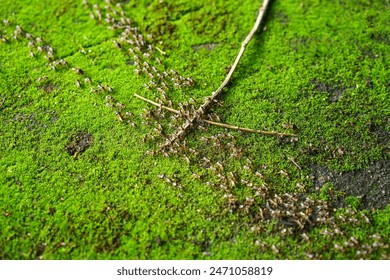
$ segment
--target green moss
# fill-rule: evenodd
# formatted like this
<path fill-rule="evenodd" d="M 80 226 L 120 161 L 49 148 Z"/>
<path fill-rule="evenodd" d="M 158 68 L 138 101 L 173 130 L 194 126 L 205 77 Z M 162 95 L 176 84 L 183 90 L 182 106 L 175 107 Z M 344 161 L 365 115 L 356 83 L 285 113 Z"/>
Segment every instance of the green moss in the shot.
<path fill-rule="evenodd" d="M 118 50 L 113 43 L 121 32 L 91 18 L 92 8 L 73 1 L 1 1 L 0 20 L 9 19 L 10 25 L 0 23 L 0 35 L 4 34 L 10 41 L 0 43 L 0 259 L 273 259 L 278 258 L 303 259 L 307 258 L 338 259 L 359 258 L 357 251 L 378 242 L 373 235 L 389 236 L 389 209 L 362 209 L 365 202 L 338 191 L 334 182 L 313 176 L 316 168 L 323 167 L 338 173 L 363 170 L 378 160 L 388 161 L 389 151 L 388 137 L 390 108 L 387 76 L 389 45 L 389 7 L 387 1 L 304 1 L 273 1 L 265 23 L 249 45 L 221 100 L 223 104 L 212 109 L 223 122 L 243 127 L 298 133 L 298 140 L 231 131 L 242 151 L 241 158 L 230 158 L 229 151 L 205 144 L 199 138 L 222 134 L 222 128 L 207 127 L 207 131 L 196 130 L 186 136 L 187 144 L 213 160 L 223 162 L 225 171 L 239 174 L 238 183 L 230 189 L 241 205 L 256 192 L 239 180 L 249 180 L 260 186 L 267 185 L 272 192 L 279 194 L 288 193 L 320 199 L 331 203 L 341 200 L 357 211 L 358 223 L 341 222 L 336 215 L 348 213 L 346 209 L 336 211 L 335 218 L 344 235 L 331 237 L 322 233 L 329 225 L 311 227 L 287 236 L 280 232 L 277 221 L 268 221 L 260 228 L 258 208 L 266 202 L 259 198 L 245 211 L 230 207 L 220 186 L 221 180 L 192 154 L 189 163 L 180 156 L 146 155 L 147 151 L 160 149 L 155 141 L 143 141 L 144 136 L 152 134 L 153 127 L 142 124 L 141 114 L 148 105 L 132 96 L 136 92 L 154 100 L 155 95 L 145 89 L 148 77 L 134 75 L 134 61 L 126 49 Z M 220 84 L 254 22 L 259 4 L 252 1 L 206 1 L 143 1 L 122 4 L 125 11 L 143 35 L 153 34 L 153 44 L 166 69 L 174 69 L 184 76 L 191 76 L 195 81 L 194 87 L 173 90 L 168 94 L 176 106 L 192 97 L 200 104 Z M 28 39 L 13 40 L 11 35 L 17 24 L 52 47 L 57 58 L 65 59 L 69 65 L 52 72 L 42 53 L 34 50 L 35 58 L 29 57 Z M 120 121 L 113 108 L 108 107 L 105 95 L 91 92 L 99 83 L 113 87 L 112 96 L 127 107 L 119 113 L 132 112 L 134 127 Z M 70 155 L 66 148 L 78 132 L 90 134 L 94 141 L 77 156 Z M 362 257 L 371 259 L 388 258 L 389 249 L 383 246 Z M 336 249 L 337 245 L 349 241 L 350 236 L 356 238 L 361 246 Z M 253 160 L 252 170 L 262 173 L 262 179 L 244 169 L 247 157 Z M 176 187 L 159 178 L 162 173 L 182 186 Z M 84 76 L 75 74 L 70 67 L 82 68 Z M 92 78 L 92 85 L 83 81 L 85 77 Z M 309 243 L 302 238 L 303 232 L 310 238 Z M 76 78 L 82 82 L 81 88 L 75 85 Z M 105 1 L 93 1 L 103 8 Z M 364 223 L 363 213 L 371 223 Z"/>
<path fill-rule="evenodd" d="M 359 208 L 361 201 L 360 201 L 361 199 L 357 197 L 350 196 L 345 198 L 345 201 L 347 205 L 355 210 L 359 209 Z"/>

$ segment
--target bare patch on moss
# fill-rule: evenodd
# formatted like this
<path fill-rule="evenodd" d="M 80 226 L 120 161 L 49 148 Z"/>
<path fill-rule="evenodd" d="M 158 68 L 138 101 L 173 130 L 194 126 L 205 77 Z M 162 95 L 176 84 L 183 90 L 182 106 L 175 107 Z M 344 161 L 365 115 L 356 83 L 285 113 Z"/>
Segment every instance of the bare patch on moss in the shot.
<path fill-rule="evenodd" d="M 192 48 L 195 52 L 197 52 L 201 50 L 206 50 L 211 51 L 215 49 L 219 44 L 220 43 L 207 43 L 205 44 L 193 45 Z"/>
<path fill-rule="evenodd" d="M 92 144 L 93 142 L 93 136 L 90 134 L 86 132 L 78 132 L 73 135 L 72 136 L 70 142 L 66 145 L 65 150 L 66 148 L 67 153 L 75 158 L 79 155 L 86 151 Z"/>
<path fill-rule="evenodd" d="M 276 20 L 277 21 L 283 26 L 285 26 L 290 22 L 290 18 L 284 13 L 281 11 L 276 11 L 273 16 Z"/>
<path fill-rule="evenodd" d="M 56 89 L 56 86 L 54 84 L 48 83 L 43 85 L 39 88 L 42 90 L 46 93 L 48 94 L 52 92 Z"/>
<path fill-rule="evenodd" d="M 329 94 L 329 96 L 328 100 L 331 102 L 335 102 L 339 101 L 340 97 L 341 99 L 344 92 L 346 88 L 343 86 L 341 81 L 335 84 L 331 84 L 322 82 L 316 79 L 310 81 L 311 83 L 315 85 L 315 90 Z"/>
<path fill-rule="evenodd" d="M 336 202 L 337 206 L 345 206 L 344 198 L 348 196 L 355 196 L 361 198 L 361 207 L 368 209 L 382 209 L 390 204 L 390 160 L 381 160 L 368 167 L 368 168 L 356 171 L 342 173 L 328 169 L 327 167 L 319 166 L 314 166 L 312 175 L 311 177 L 314 183 L 315 187 L 321 187 L 328 183 L 332 183 L 336 190 L 343 192 L 345 196 L 341 198 Z"/>

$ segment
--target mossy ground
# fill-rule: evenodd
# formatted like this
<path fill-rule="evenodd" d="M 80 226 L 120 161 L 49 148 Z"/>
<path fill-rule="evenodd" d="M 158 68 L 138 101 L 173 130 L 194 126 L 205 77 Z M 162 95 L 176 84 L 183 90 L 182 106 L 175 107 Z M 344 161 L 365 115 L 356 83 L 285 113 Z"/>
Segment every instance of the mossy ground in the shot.
<path fill-rule="evenodd" d="M 72 67 L 79 67 L 94 80 L 110 85 L 114 90 L 112 95 L 137 117 L 147 105 L 133 97 L 134 93 L 150 95 L 144 88 L 145 78 L 134 74 L 133 62 L 111 42 L 119 34 L 90 18 L 92 7 L 83 6 L 82 1 L 16 1 L 4 0 L 0 8 L 0 19 L 11 23 L 0 25 L 0 35 L 5 35 L 9 41 L 0 43 L 0 259 L 270 259 L 280 258 L 297 259 L 307 258 L 340 259 L 356 258 L 356 248 L 337 250 L 334 245 L 345 237 L 331 238 L 320 233 L 325 228 L 313 228 L 307 233 L 311 241 L 306 242 L 294 236 L 284 237 L 272 230 L 272 222 L 261 232 L 253 231 L 253 216 L 230 211 L 221 191 L 206 184 L 206 180 L 218 181 L 196 163 L 188 164 L 182 157 L 147 156 L 145 151 L 158 149 L 156 142 L 143 143 L 142 138 L 152 130 L 135 117 L 135 128 L 120 122 L 112 109 L 105 105 L 104 95 L 91 93 L 89 86 L 75 87 L 75 73 L 67 69 L 50 70 L 42 54 L 30 57 L 26 39 L 12 40 L 11 35 L 17 25 L 51 45 L 57 57 L 66 59 Z M 273 1 L 262 32 L 258 32 L 249 45 L 223 97 L 223 105 L 215 109 L 223 122 L 250 128 L 284 131 L 293 124 L 300 139 L 292 142 L 255 134 L 232 132 L 237 138 L 238 144 L 262 171 L 269 186 L 277 192 L 296 193 L 303 184 L 312 197 L 340 201 L 340 213 L 351 207 L 370 217 L 370 224 L 346 224 L 343 230 L 363 244 L 373 244 L 372 235 L 379 234 L 388 244 L 390 233 L 390 207 L 380 203 L 366 204 L 380 209 L 365 209 L 364 196 L 370 197 L 368 191 L 357 198 L 349 181 L 325 182 L 318 178 L 318 169 L 351 175 L 368 169 L 378 161 L 389 163 L 390 100 L 389 86 L 390 22 L 389 1 L 321 1 L 311 0 L 300 3 L 296 1 Z M 195 80 L 195 87 L 170 92 L 170 97 L 176 104 L 192 98 L 201 101 L 219 86 L 237 53 L 241 43 L 253 25 L 261 1 L 204 1 L 142 1 L 123 3 L 124 9 L 144 34 L 153 34 L 156 45 L 167 54 L 163 58 L 164 64 Z M 89 134 L 91 143 L 75 157 L 66 150 L 79 132 Z M 200 137 L 221 133 L 222 129 L 210 126 L 207 131 L 194 131 L 186 137 L 195 146 Z M 178 179 L 183 189 L 175 188 L 159 179 L 158 174 L 167 174 Z M 380 179 L 376 187 L 387 202 L 390 195 L 389 183 Z M 389 255 L 389 249 L 378 249 L 364 257 L 376 259 Z M 236 160 L 230 162 L 232 170 L 241 170 L 243 162 Z M 204 174 L 205 180 L 194 180 L 193 172 Z M 246 197 L 246 189 L 236 189 L 238 196 Z M 290 159 L 294 159 L 301 169 L 294 165 Z M 368 183 L 372 172 L 365 175 Z"/>

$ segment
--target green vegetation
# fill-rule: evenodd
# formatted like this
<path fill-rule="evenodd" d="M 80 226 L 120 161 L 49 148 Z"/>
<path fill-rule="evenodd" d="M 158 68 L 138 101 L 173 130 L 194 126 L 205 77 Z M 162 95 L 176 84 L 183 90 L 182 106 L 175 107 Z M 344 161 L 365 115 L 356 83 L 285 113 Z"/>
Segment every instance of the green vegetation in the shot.
<path fill-rule="evenodd" d="M 150 59 L 148 53 L 140 60 L 165 70 L 176 69 L 178 77 L 192 77 L 194 86 L 169 86 L 167 94 L 175 109 L 192 97 L 198 107 L 222 82 L 244 39 L 253 25 L 261 1 L 139 1 L 90 1 L 88 6 L 79 1 L 3 0 L 0 9 L 0 210 L 0 259 L 357 259 L 389 259 L 390 214 L 389 165 L 390 97 L 389 87 L 390 19 L 389 1 L 273 1 L 264 24 L 249 45 L 221 100 L 210 113 L 218 115 L 221 122 L 248 128 L 296 133 L 298 137 L 276 137 L 226 130 L 213 126 L 197 127 L 185 136 L 185 151 L 176 154 L 159 152 L 159 144 L 163 142 L 155 120 L 143 118 L 144 108 L 158 109 L 132 96 L 137 93 L 155 101 L 158 94 L 143 85 L 152 81 L 145 73 L 135 74 L 137 60 L 128 51 L 129 43 L 119 40 L 123 29 L 107 28 L 113 24 L 105 21 L 107 13 L 119 17 L 112 12 L 118 2 L 131 23 L 153 48 Z M 157 120 L 167 134 L 173 133 L 178 125 L 169 128 L 173 113 Z M 57 65 L 61 58 L 67 63 Z"/>

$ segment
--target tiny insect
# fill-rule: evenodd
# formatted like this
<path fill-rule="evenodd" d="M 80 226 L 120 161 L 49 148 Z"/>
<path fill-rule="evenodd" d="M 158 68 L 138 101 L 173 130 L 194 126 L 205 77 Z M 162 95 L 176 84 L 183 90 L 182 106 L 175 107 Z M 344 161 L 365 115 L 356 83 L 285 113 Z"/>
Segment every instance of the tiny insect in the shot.
<path fill-rule="evenodd" d="M 28 47 L 35 47 L 35 45 L 34 41 L 29 41 L 28 43 Z"/>
<path fill-rule="evenodd" d="M 274 245 L 272 245 L 271 248 L 275 254 L 279 254 L 279 249 Z"/>
<path fill-rule="evenodd" d="M 305 202 L 310 204 L 314 204 L 314 200 L 308 197 L 306 197 Z"/>
<path fill-rule="evenodd" d="M 169 154 L 167 152 L 163 152 L 163 156 L 167 158 L 169 157 Z"/>
<path fill-rule="evenodd" d="M 114 40 L 113 42 L 116 48 L 120 50 L 122 49 L 122 47 L 120 43 L 118 41 Z"/>
<path fill-rule="evenodd" d="M 19 36 L 16 34 L 12 34 L 12 38 L 16 41 L 20 40 L 19 39 Z"/>
<path fill-rule="evenodd" d="M 150 69 L 150 64 L 146 61 L 144 61 L 143 64 L 146 68 Z"/>
<path fill-rule="evenodd" d="M 344 222 L 346 221 L 346 220 L 343 215 L 339 215 L 338 218 L 339 219 Z"/>
<path fill-rule="evenodd" d="M 301 236 L 306 242 L 309 242 L 310 240 L 309 236 L 305 233 L 302 233 Z"/>
<path fill-rule="evenodd" d="M 342 252 L 344 252 L 344 247 L 336 243 L 334 244 L 334 248 Z"/>
<path fill-rule="evenodd" d="M 184 155 L 184 157 L 188 164 L 189 163 L 191 162 L 189 157 L 186 155 Z"/>
<path fill-rule="evenodd" d="M 2 40 L 4 43 L 8 43 L 8 41 L 7 37 L 3 36 L 5 35 L 0 35 L 1 42 Z"/>
<path fill-rule="evenodd" d="M 267 200 L 275 207 L 279 206 L 278 205 L 274 200 L 270 199 Z"/>
<path fill-rule="evenodd" d="M 47 45 L 45 47 L 44 45 L 44 50 L 48 53 L 49 53 L 53 54 L 54 52 L 53 48 L 51 46 Z"/>
<path fill-rule="evenodd" d="M 173 69 L 171 69 L 170 72 L 172 74 L 175 76 L 178 76 L 178 73 Z"/>
<path fill-rule="evenodd" d="M 16 25 L 16 31 L 18 34 L 22 34 L 23 32 L 23 30 L 20 25 Z"/>
<path fill-rule="evenodd" d="M 36 79 L 38 80 L 35 81 L 39 82 L 45 80 L 49 79 L 48 78 L 47 76 L 43 76 Z"/>
<path fill-rule="evenodd" d="M 188 82 L 190 86 L 193 86 L 195 82 L 194 81 L 192 78 L 187 78 L 187 82 Z"/>
<path fill-rule="evenodd" d="M 97 86 L 98 90 L 103 91 L 105 91 L 104 87 L 99 83 Z"/>
<path fill-rule="evenodd" d="M 151 79 L 154 79 L 154 76 L 151 72 L 147 71 L 146 71 L 148 75 Z"/>
<path fill-rule="evenodd" d="M 280 174 L 288 178 L 289 178 L 289 174 L 284 170 L 280 170 Z"/>
<path fill-rule="evenodd" d="M 348 221 L 351 223 L 357 223 L 358 221 L 358 219 L 353 217 L 349 218 L 348 217 Z"/>
<path fill-rule="evenodd" d="M 115 113 L 117 117 L 120 122 L 123 122 L 123 119 L 120 113 L 116 111 Z"/>
<path fill-rule="evenodd" d="M 84 71 L 79 68 L 76 67 L 72 67 L 74 68 L 71 68 L 71 70 L 80 75 L 84 75 Z"/>
<path fill-rule="evenodd" d="M 297 220 L 293 220 L 299 227 L 300 228 L 302 229 L 304 227 L 301 222 L 302 221 Z"/>
<path fill-rule="evenodd" d="M 297 214 L 306 220 L 310 219 L 309 218 L 309 216 L 304 213 L 302 211 Z"/>
<path fill-rule="evenodd" d="M 125 105 L 122 103 L 118 102 L 114 105 L 117 107 L 123 109 L 125 108 Z"/>
<path fill-rule="evenodd" d="M 25 36 L 27 39 L 33 39 L 33 37 L 30 33 L 26 33 Z"/>
<path fill-rule="evenodd" d="M 60 59 L 58 62 L 59 64 L 64 66 L 68 65 L 67 61 L 63 59 Z"/>
<path fill-rule="evenodd" d="M 333 235 L 332 232 L 328 231 L 330 230 L 325 229 L 321 231 L 320 230 L 320 234 L 328 236 L 332 236 Z"/>
<path fill-rule="evenodd" d="M 361 216 L 368 225 L 370 223 L 370 219 L 364 214 L 361 214 Z"/>
<path fill-rule="evenodd" d="M 216 165 L 220 170 L 224 171 L 224 166 L 219 162 L 217 162 Z"/>
<path fill-rule="evenodd" d="M 96 15 L 98 20 L 101 21 L 102 19 L 102 15 L 100 10 L 95 10 L 95 15 Z"/>
<path fill-rule="evenodd" d="M 210 186 L 214 186 L 215 185 L 211 182 L 207 181 L 206 184 L 206 185 Z"/>
<path fill-rule="evenodd" d="M 351 235 L 350 239 L 353 243 L 357 245 L 359 243 L 357 239 L 352 236 Z"/>
<path fill-rule="evenodd" d="M 290 200 L 293 200 L 293 196 L 292 195 L 288 193 L 284 193 L 283 196 Z"/>
<path fill-rule="evenodd" d="M 53 58 L 47 55 L 45 55 L 44 58 L 49 61 L 53 60 L 51 59 Z M 56 64 L 52 64 L 55 65 L 56 67 Z"/>
<path fill-rule="evenodd" d="M 243 167 L 246 171 L 251 172 L 252 172 L 252 170 L 249 166 L 245 165 Z"/>

